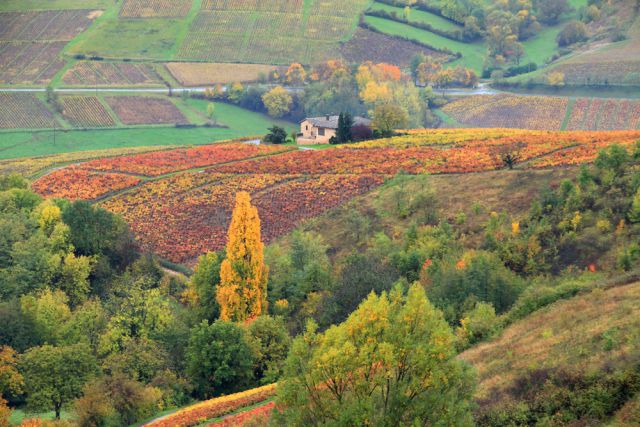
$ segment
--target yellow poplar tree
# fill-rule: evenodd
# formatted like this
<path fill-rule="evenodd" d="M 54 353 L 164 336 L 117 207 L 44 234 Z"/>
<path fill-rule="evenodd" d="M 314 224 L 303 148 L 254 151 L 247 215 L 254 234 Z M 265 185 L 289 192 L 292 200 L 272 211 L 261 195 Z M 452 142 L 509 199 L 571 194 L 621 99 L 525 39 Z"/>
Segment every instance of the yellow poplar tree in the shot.
<path fill-rule="evenodd" d="M 267 311 L 267 287 L 268 270 L 264 262 L 264 246 L 261 240 L 260 223 L 257 208 L 251 204 L 250 195 L 246 192 L 240 192 L 236 194 L 236 199 L 228 234 L 228 241 L 226 249 L 226 259 L 221 263 L 220 278 L 220 284 L 217 289 L 216 298 L 220 307 L 220 319 L 227 321 L 244 321 L 252 319 Z"/>

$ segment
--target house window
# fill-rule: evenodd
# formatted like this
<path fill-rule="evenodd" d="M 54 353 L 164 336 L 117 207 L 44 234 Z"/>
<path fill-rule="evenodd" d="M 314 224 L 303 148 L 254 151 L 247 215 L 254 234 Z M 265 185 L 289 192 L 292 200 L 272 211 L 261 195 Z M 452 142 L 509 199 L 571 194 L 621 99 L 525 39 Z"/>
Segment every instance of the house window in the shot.
<path fill-rule="evenodd" d="M 325 129 L 323 128 L 319 128 L 318 131 L 318 135 L 321 136 L 325 136 Z"/>
<path fill-rule="evenodd" d="M 309 127 L 308 129 L 308 125 L 305 125 L 305 130 L 307 130 L 308 132 Z"/>

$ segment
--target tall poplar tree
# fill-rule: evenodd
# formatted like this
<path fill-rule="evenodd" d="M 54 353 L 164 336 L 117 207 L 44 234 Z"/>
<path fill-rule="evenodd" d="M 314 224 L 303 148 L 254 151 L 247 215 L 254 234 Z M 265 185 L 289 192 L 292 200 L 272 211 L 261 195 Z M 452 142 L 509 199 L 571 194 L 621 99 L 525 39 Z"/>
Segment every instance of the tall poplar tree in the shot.
<path fill-rule="evenodd" d="M 264 246 L 261 240 L 260 223 L 257 208 L 251 204 L 250 195 L 246 192 L 239 192 L 236 196 L 236 200 L 228 233 L 228 241 L 226 249 L 226 259 L 222 262 L 220 272 L 220 285 L 218 286 L 216 298 L 220 307 L 220 319 L 227 321 L 244 321 L 257 317 L 267 311 L 267 287 L 268 269 L 264 262 Z"/>

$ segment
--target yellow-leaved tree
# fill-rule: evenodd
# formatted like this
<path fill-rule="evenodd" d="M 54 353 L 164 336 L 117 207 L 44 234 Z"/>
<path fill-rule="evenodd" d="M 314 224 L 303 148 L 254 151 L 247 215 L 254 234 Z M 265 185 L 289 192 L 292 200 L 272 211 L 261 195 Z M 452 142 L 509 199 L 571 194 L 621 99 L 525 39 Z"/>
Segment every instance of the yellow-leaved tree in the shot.
<path fill-rule="evenodd" d="M 220 272 L 220 283 L 217 289 L 216 298 L 220 307 L 220 319 L 227 321 L 235 321 L 239 322 L 253 319 L 266 312 L 267 306 L 267 287 L 268 269 L 264 262 L 264 246 L 261 240 L 260 223 L 257 208 L 251 204 L 250 195 L 246 192 L 240 192 L 236 194 L 236 199 L 228 234 L 228 242 L 226 248 L 226 259 L 222 262 Z"/>

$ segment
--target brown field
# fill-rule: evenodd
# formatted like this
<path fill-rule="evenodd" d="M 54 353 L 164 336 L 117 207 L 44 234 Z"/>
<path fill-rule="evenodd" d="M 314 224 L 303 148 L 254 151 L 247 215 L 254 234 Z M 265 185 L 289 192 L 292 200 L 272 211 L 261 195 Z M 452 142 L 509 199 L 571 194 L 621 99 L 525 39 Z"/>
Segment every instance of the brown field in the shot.
<path fill-rule="evenodd" d="M 435 58 L 445 59 L 446 55 L 408 41 L 378 33 L 362 28 L 358 28 L 352 39 L 341 45 L 340 50 L 341 55 L 349 62 L 354 63 L 361 63 L 367 61 L 392 63 L 404 67 L 408 67 L 413 56 L 420 52 Z"/>
<path fill-rule="evenodd" d="M 568 102 L 567 98 L 501 95 L 496 96 L 486 95 L 478 96 L 464 96 L 444 106 L 442 110 L 463 125 L 470 127 L 505 128 L 514 128 L 540 130 L 560 130 L 566 114 Z"/>
<path fill-rule="evenodd" d="M 0 129 L 27 128 L 51 128 L 56 121 L 53 115 L 40 100 L 31 94 L 0 93 Z"/>
<path fill-rule="evenodd" d="M 65 46 L 66 42 L 38 42 L 34 43 L 24 42 L 0 42 L 0 84 L 35 84 L 44 85 L 48 84 L 51 80 L 66 63 L 59 56 L 59 54 Z"/>
<path fill-rule="evenodd" d="M 165 18 L 182 17 L 186 16 L 190 9 L 192 4 L 192 0 L 124 0 L 122 7 L 120 11 L 120 16 L 124 18 L 156 18 L 160 17 Z"/>
<path fill-rule="evenodd" d="M 65 63 L 59 56 L 65 44 L 86 29 L 98 15 L 90 10 L 63 10 L 59 11 L 27 12 L 12 12 L 0 13 L 0 84 L 48 84 Z"/>
<path fill-rule="evenodd" d="M 169 99 L 148 97 L 130 96 L 117 96 L 113 97 L 105 97 L 107 103 L 114 111 L 122 123 L 129 125 L 152 124 L 188 124 L 187 120 L 177 107 Z"/>
<path fill-rule="evenodd" d="M 61 101 L 64 109 L 63 114 L 64 118 L 75 127 L 104 127 L 115 126 L 115 122 L 106 109 L 97 97 L 89 96 L 82 97 L 80 96 L 74 96 L 72 97 L 63 97 Z"/>
<path fill-rule="evenodd" d="M 423 194 L 426 184 L 437 191 L 437 206 L 439 215 L 452 221 L 457 213 L 464 212 L 467 218 L 464 229 L 469 247 L 479 247 L 483 244 L 486 219 L 486 213 L 508 211 L 516 218 L 527 213 L 533 199 L 537 199 L 544 188 L 556 188 L 562 180 L 573 178 L 577 172 L 577 168 L 569 167 L 564 169 L 495 171 L 467 174 L 450 174 L 425 176 L 411 180 L 404 184 L 405 195 Z M 338 258 L 349 255 L 353 250 L 352 241 L 344 238 L 350 233 L 350 223 L 343 218 L 351 210 L 355 209 L 372 219 L 372 234 L 383 229 L 390 235 L 403 233 L 415 218 L 410 217 L 403 221 L 399 221 L 396 215 L 389 214 L 395 211 L 398 202 L 394 187 L 383 187 L 356 200 L 343 211 L 333 212 L 320 218 L 307 227 L 312 231 L 321 234 L 326 244 L 335 249 L 332 255 Z M 474 213 L 474 205 L 481 206 L 483 214 Z"/>
<path fill-rule="evenodd" d="M 302 11 L 303 0 L 203 0 L 202 7 L 203 10 L 251 10 L 279 12 L 298 13 Z"/>
<path fill-rule="evenodd" d="M 95 14 L 90 10 L 59 10 L 61 11 L 23 12 L 10 12 L 0 13 L 0 41 L 69 41 L 86 29 L 95 17 Z"/>
<path fill-rule="evenodd" d="M 635 130 L 640 128 L 640 100 L 592 98 L 580 98 L 573 100 L 563 97 L 548 97 L 505 95 L 462 96 L 443 107 L 441 110 L 465 127 L 490 127 L 521 128 L 543 130 Z"/>
<path fill-rule="evenodd" d="M 111 86 L 116 85 L 120 86 L 153 85 L 162 85 L 162 80 L 152 65 L 123 62 L 125 63 L 120 63 L 97 61 L 81 61 L 77 63 L 64 74 L 62 80 L 65 84 L 73 86 Z"/>
<path fill-rule="evenodd" d="M 165 63 L 167 69 L 176 80 L 183 86 L 198 86 L 216 84 L 228 84 L 236 82 L 254 82 L 259 80 L 261 74 L 266 75 L 278 67 L 258 64 L 237 64 L 215 63 Z"/>

